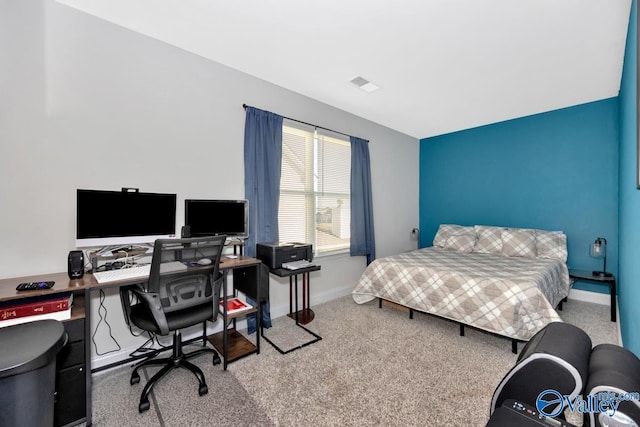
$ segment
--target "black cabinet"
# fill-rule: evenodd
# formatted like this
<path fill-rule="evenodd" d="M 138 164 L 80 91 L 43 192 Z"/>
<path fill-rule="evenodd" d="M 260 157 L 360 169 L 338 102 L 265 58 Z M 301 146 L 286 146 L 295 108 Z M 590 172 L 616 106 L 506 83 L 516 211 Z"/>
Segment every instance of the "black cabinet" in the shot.
<path fill-rule="evenodd" d="M 86 415 L 86 382 L 85 349 L 85 318 L 63 322 L 68 336 L 68 341 L 64 348 L 57 355 L 54 415 L 54 426 L 61 426 L 73 425 L 84 420 Z"/>
<path fill-rule="evenodd" d="M 233 281 L 234 289 L 243 293 L 255 299 L 260 298 L 261 302 L 263 302 L 269 299 L 269 271 L 265 264 L 261 264 L 256 267 L 240 268 L 233 270 Z"/>

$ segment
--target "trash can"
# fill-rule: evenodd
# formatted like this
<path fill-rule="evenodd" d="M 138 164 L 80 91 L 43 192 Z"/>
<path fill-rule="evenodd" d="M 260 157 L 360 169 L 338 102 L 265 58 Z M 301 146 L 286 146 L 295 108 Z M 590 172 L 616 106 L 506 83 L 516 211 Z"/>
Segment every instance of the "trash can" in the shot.
<path fill-rule="evenodd" d="M 0 328 L 0 426 L 52 426 L 54 418 L 54 404 L 56 356 L 58 352 L 65 344 L 67 339 L 63 324 L 56 320 L 42 320 Z"/>

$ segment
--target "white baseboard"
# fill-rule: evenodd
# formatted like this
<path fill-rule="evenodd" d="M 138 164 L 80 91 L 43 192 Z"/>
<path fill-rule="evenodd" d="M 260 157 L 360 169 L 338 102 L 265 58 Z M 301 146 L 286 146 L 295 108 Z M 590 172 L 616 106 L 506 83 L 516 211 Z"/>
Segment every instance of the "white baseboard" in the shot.
<path fill-rule="evenodd" d="M 313 295 L 311 302 L 312 306 L 326 302 L 351 294 L 354 288 L 353 284 L 345 287 L 336 288 Z M 274 305 L 272 300 L 270 308 L 272 318 L 276 318 L 287 315 L 289 312 L 289 307 L 288 302 Z"/>
<path fill-rule="evenodd" d="M 111 364 L 119 363 L 129 358 L 129 354 L 136 350 L 134 348 L 130 348 L 128 349 L 121 349 L 120 351 L 106 355 L 98 356 L 92 359 L 91 363 L 92 365 L 92 369 L 97 369 L 102 368 Z M 111 369 L 107 369 L 101 372 L 92 374 L 93 375 L 99 375 L 105 372 L 109 372 Z"/>
<path fill-rule="evenodd" d="M 588 302 L 604 305 L 611 306 L 611 298 L 609 294 L 606 294 L 576 289 L 571 289 L 568 298 L 571 299 Z"/>
<path fill-rule="evenodd" d="M 576 300 L 611 306 L 611 298 L 610 294 L 606 294 L 587 291 L 576 289 L 571 289 L 568 298 Z M 620 325 L 618 325 L 617 329 L 618 337 L 618 341 L 621 346 L 623 346 L 623 344 Z M 616 300 L 616 318 L 618 322 L 620 318 L 619 305 Z"/>

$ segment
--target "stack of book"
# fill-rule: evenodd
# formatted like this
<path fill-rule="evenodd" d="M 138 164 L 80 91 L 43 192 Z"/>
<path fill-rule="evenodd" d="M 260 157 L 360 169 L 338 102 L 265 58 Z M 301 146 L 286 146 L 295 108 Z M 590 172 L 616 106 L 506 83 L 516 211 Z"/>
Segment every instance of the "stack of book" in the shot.
<path fill-rule="evenodd" d="M 243 312 L 255 308 L 244 301 L 236 297 L 228 298 L 227 301 L 226 308 L 222 299 L 220 302 L 220 308 L 222 311 L 226 311 L 226 314 L 229 315 Z"/>
<path fill-rule="evenodd" d="M 59 294 L 45 295 L 17 301 L 9 301 L 0 305 L 0 327 L 4 327 L 38 320 L 50 319 L 59 320 L 66 320 L 71 318 L 71 312 L 73 297 L 73 293 L 63 293 Z"/>

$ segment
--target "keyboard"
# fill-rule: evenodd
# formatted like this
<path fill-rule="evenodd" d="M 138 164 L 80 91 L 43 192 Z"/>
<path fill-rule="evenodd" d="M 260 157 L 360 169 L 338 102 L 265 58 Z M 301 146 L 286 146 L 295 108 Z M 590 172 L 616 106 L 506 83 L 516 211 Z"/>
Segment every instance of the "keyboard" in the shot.
<path fill-rule="evenodd" d="M 138 278 L 145 278 L 149 276 L 151 264 L 146 264 L 142 265 L 139 265 L 117 269 L 94 273 L 94 276 L 99 283 L 106 283 L 123 280 Z M 188 267 L 181 262 L 176 261 L 161 263 L 160 266 L 160 273 L 169 273 L 186 270 Z"/>
<path fill-rule="evenodd" d="M 284 263 L 282 264 L 282 268 L 290 270 L 296 270 L 313 266 L 316 265 L 307 260 L 296 260 L 298 261 L 293 261 Z"/>
<path fill-rule="evenodd" d="M 160 273 L 170 273 L 174 272 L 187 270 L 188 267 L 186 265 L 179 261 L 173 261 L 169 262 L 164 262 L 160 264 Z"/>
<path fill-rule="evenodd" d="M 123 280 L 138 278 L 145 278 L 149 276 L 151 264 L 148 264 L 124 268 L 92 273 L 99 284 Z"/>

